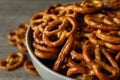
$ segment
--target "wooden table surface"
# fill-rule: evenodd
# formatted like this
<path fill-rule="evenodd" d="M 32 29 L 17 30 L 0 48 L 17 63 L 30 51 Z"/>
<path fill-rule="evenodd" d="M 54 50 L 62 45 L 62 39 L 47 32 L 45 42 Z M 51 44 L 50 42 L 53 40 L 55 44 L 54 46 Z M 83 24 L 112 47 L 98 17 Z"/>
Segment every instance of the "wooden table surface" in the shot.
<path fill-rule="evenodd" d="M 46 8 L 46 7 L 55 3 L 58 3 L 67 4 L 77 1 L 81 1 L 79 0 L 0 0 L 0 59 L 2 59 L 9 55 L 11 53 L 16 51 L 20 51 L 17 48 L 12 46 L 8 44 L 7 39 L 7 34 L 9 31 L 17 28 L 19 24 L 26 22 L 29 23 L 29 20 L 31 16 L 35 13 L 39 11 L 41 11 Z M 43 80 L 39 77 L 33 76 L 29 74 L 24 70 L 23 66 L 20 67 L 12 71 L 8 71 L 0 70 L 0 80 Z M 28 52 L 24 53 L 27 54 L 27 53 Z"/>

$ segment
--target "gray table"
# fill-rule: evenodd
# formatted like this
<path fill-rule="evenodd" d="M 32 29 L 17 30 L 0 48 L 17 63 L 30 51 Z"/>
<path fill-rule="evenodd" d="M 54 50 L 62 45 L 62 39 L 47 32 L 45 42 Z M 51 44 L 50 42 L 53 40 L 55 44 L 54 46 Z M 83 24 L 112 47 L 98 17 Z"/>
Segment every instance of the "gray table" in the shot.
<path fill-rule="evenodd" d="M 60 3 L 65 4 L 72 3 L 74 1 L 81 1 L 79 0 L 0 0 L 0 59 L 2 59 L 9 55 L 9 53 L 17 51 L 19 51 L 16 47 L 10 46 L 7 41 L 7 32 L 11 30 L 16 29 L 20 23 L 29 22 L 30 17 L 36 12 L 41 11 L 46 8 L 46 7 L 55 3 Z M 43 80 L 39 77 L 33 76 L 29 74 L 24 70 L 23 66 L 21 66 L 21 67 L 15 70 L 11 71 L 6 71 L 0 70 L 0 80 Z M 27 52 L 26 53 L 27 55 Z"/>

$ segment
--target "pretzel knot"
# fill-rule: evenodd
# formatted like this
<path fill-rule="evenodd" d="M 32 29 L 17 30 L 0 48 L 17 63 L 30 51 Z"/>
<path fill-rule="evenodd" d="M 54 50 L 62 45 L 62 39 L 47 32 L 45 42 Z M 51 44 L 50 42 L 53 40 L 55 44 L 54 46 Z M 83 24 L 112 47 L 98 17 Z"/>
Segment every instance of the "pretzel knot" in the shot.
<path fill-rule="evenodd" d="M 34 66 L 31 60 L 26 60 L 24 63 L 24 69 L 30 74 L 37 76 L 39 76 L 39 75 Z"/>
<path fill-rule="evenodd" d="M 65 17 L 59 17 L 57 20 L 53 21 L 50 25 L 46 26 L 45 30 L 44 28 L 43 36 L 43 40 L 47 46 L 53 47 L 57 47 L 61 45 L 65 42 L 66 38 L 67 38 L 76 31 L 77 27 L 77 25 L 76 20 L 75 20 L 71 17 L 67 17 L 69 16 Z"/>
<path fill-rule="evenodd" d="M 103 5 L 101 1 L 99 0 L 85 0 L 81 2 L 77 2 L 73 4 L 73 10 L 74 10 L 79 13 L 85 14 L 88 13 L 92 13 L 97 11 L 101 9 L 102 9 Z"/>
<path fill-rule="evenodd" d="M 22 65 L 24 61 L 24 54 L 19 52 L 15 52 L 13 53 L 12 53 L 6 58 L 0 61 L 0 68 L 4 70 L 12 70 Z"/>
<path fill-rule="evenodd" d="M 120 25 L 120 19 L 118 17 L 114 18 L 113 17 L 112 15 L 111 17 L 112 13 L 111 14 L 110 16 L 108 12 L 107 16 L 106 14 L 99 13 L 97 14 L 92 14 L 88 15 L 90 14 L 86 15 L 85 15 L 84 19 L 86 23 L 92 27 L 103 30 L 109 31 L 114 30 L 118 30 L 116 31 L 120 30 L 119 23 Z"/>
<path fill-rule="evenodd" d="M 47 14 L 44 12 L 39 12 L 35 14 L 31 17 L 30 22 L 30 23 L 32 30 L 35 30 L 36 27 L 41 26 L 40 28 L 40 30 L 42 26 L 42 29 L 51 22 L 55 20 L 56 19 L 58 18 L 56 16 L 51 14 Z M 42 30 L 41 29 L 41 31 L 42 31 Z"/>
<path fill-rule="evenodd" d="M 111 80 L 117 77 L 118 77 L 119 73 L 119 68 L 115 60 L 116 59 L 113 59 L 109 52 L 104 49 L 105 48 L 99 47 L 95 47 L 95 45 L 91 44 L 87 45 L 83 50 L 83 56 L 86 62 L 91 65 L 93 69 L 96 76 L 101 80 Z M 104 56 L 104 60 L 103 58 Z"/>

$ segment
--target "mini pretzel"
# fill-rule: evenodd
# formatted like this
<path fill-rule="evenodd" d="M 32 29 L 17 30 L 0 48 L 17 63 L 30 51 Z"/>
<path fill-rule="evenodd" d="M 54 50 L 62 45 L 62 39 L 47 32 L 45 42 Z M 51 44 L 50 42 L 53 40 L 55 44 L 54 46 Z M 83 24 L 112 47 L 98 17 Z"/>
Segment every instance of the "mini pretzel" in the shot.
<path fill-rule="evenodd" d="M 34 13 L 34 17 L 33 15 L 32 18 L 30 20 L 30 24 L 32 29 L 35 30 L 36 26 L 37 28 L 39 24 L 40 27 L 42 23 L 42 27 L 44 27 L 50 22 L 56 19 L 57 17 L 56 16 L 51 14 L 47 14 L 44 12 L 39 12 L 35 14 Z M 44 25 L 43 26 L 43 24 L 44 24 Z"/>
<path fill-rule="evenodd" d="M 75 12 L 72 8 L 71 10 L 71 5 L 67 5 L 65 6 L 61 6 L 57 7 L 54 9 L 52 14 L 54 14 L 58 16 L 70 16 L 76 18 L 77 14 L 77 12 Z"/>
<path fill-rule="evenodd" d="M 34 49 L 34 53 L 38 58 L 45 59 L 52 59 L 52 60 L 57 58 L 58 54 L 56 52 L 52 53 L 53 52 L 48 52 L 42 51 L 38 49 Z"/>
<path fill-rule="evenodd" d="M 119 74 L 119 68 L 116 62 L 109 53 L 110 52 L 108 52 L 104 49 L 103 48 L 101 49 L 97 47 L 95 49 L 95 46 L 91 44 L 87 45 L 83 50 L 83 54 L 85 61 L 91 65 L 94 71 L 96 76 L 101 80 L 110 80 L 116 78 Z M 102 59 L 102 55 L 108 60 L 111 65 L 110 65 L 104 61 Z M 102 73 L 101 69 L 104 69 L 108 72 L 104 73 L 103 71 Z M 111 74 L 107 75 L 106 73 L 109 72 Z M 95 54 L 94 55 L 92 58 L 91 54 Z"/>
<path fill-rule="evenodd" d="M 17 44 L 16 38 L 18 33 L 17 30 L 12 30 L 10 31 L 9 31 L 7 36 L 8 38 L 8 43 L 13 46 L 16 46 Z"/>
<path fill-rule="evenodd" d="M 62 45 L 67 37 L 68 37 L 76 31 L 77 25 L 76 21 L 71 17 L 67 17 L 69 16 L 65 17 L 61 17 L 51 23 L 50 25 L 46 26 L 45 30 L 44 28 L 43 36 L 43 40 L 47 46 L 54 47 L 56 47 Z"/>
<path fill-rule="evenodd" d="M 120 44 L 115 44 L 104 41 L 97 38 L 95 34 L 97 33 L 94 32 L 92 33 L 90 33 L 89 37 L 88 37 L 90 41 L 92 44 L 104 46 L 112 50 L 120 51 Z"/>
<path fill-rule="evenodd" d="M 82 74 L 80 73 L 84 74 L 82 73 L 87 73 L 87 69 L 83 67 L 79 66 L 75 66 L 73 67 L 72 67 L 67 70 L 67 74 L 65 75 L 70 76 L 76 74 Z"/>
<path fill-rule="evenodd" d="M 58 57 L 54 64 L 53 69 L 55 71 L 61 70 L 60 69 L 64 61 L 66 56 L 67 56 L 70 51 L 70 50 L 72 47 L 73 41 L 74 43 L 74 39 L 73 35 L 71 35 L 66 42 L 58 56 Z M 68 47 L 69 47 L 69 48 L 68 49 Z"/>
<path fill-rule="evenodd" d="M 113 43 L 120 43 L 120 39 L 119 36 L 120 36 L 118 32 L 117 36 L 108 35 L 99 30 L 96 31 L 96 36 L 100 39 L 104 41 L 110 42 Z"/>
<path fill-rule="evenodd" d="M 74 41 L 73 48 L 71 52 L 70 53 L 70 54 L 72 58 L 72 59 L 81 60 L 83 59 L 82 50 L 81 52 L 82 48 L 81 43 L 77 41 Z"/>
<path fill-rule="evenodd" d="M 103 5 L 101 1 L 99 0 L 85 0 L 81 2 L 77 2 L 73 4 L 72 9 L 79 13 L 85 14 L 88 13 L 92 13 L 97 11 L 101 9 L 102 9 Z"/>
<path fill-rule="evenodd" d="M 85 15 L 84 19 L 86 23 L 92 27 L 97 28 L 103 30 L 109 31 L 114 30 L 120 30 L 120 27 L 119 26 L 114 19 L 110 16 L 108 16 L 104 14 L 98 13 L 100 14 L 91 14 Z M 117 19 L 119 20 L 118 17 Z"/>
<path fill-rule="evenodd" d="M 9 71 L 7 70 L 11 70 L 15 69 L 23 64 L 24 60 L 24 54 L 20 52 L 14 52 L 12 53 L 6 58 L 2 60 L 0 60 L 0 69 L 6 70 Z"/>
<path fill-rule="evenodd" d="M 35 76 L 39 76 L 39 75 L 34 66 L 31 60 L 26 60 L 24 63 L 24 69 L 30 74 L 31 74 Z"/>
<path fill-rule="evenodd" d="M 44 44 L 39 44 L 34 41 L 33 40 L 33 44 L 34 48 L 38 49 L 42 51 L 47 52 L 58 53 L 59 51 L 59 49 L 54 47 L 49 47 Z"/>

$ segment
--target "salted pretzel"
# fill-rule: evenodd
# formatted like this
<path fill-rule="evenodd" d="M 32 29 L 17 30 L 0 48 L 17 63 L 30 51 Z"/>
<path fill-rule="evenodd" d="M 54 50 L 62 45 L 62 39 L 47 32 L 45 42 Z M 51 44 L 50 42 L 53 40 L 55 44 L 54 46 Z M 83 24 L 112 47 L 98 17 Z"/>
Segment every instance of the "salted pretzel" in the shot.
<path fill-rule="evenodd" d="M 33 41 L 33 47 L 40 50 L 45 52 L 58 53 L 59 51 L 59 49 L 54 47 L 48 47 L 47 45 L 43 44 L 35 43 L 37 42 Z"/>
<path fill-rule="evenodd" d="M 8 71 L 9 70 L 13 70 L 17 68 L 23 64 L 24 60 L 24 54 L 20 52 L 14 52 L 10 54 L 7 58 L 0 60 L 0 69 L 7 70 Z"/>
<path fill-rule="evenodd" d="M 77 25 L 76 21 L 71 17 L 66 16 L 64 17 L 60 17 L 51 23 L 50 25 L 46 26 L 45 30 L 44 28 L 43 36 L 43 40 L 47 46 L 54 47 L 56 47 L 62 45 L 66 39 L 68 37 L 76 31 Z"/>
<path fill-rule="evenodd" d="M 71 6 L 72 5 L 68 5 L 64 6 L 60 6 L 55 8 L 51 14 L 54 14 L 58 16 L 58 17 L 61 16 L 70 16 L 76 18 L 78 14 L 77 13 L 77 12 L 72 9 Z"/>
<path fill-rule="evenodd" d="M 108 51 L 107 51 L 103 48 L 99 47 L 95 47 L 95 45 L 91 44 L 87 45 L 83 50 L 83 56 L 86 62 L 91 65 L 93 69 L 96 76 L 101 80 L 110 80 L 115 78 L 118 77 L 119 73 L 119 68 L 114 58 L 112 58 L 112 57 Z M 91 54 L 94 54 L 94 56 L 91 56 Z M 105 61 L 107 60 L 109 63 L 109 64 Z M 105 72 L 102 72 L 102 70 L 105 70 Z M 106 74 L 109 73 L 111 74 Z"/>
<path fill-rule="evenodd" d="M 66 57 L 69 53 L 72 47 L 74 40 L 74 38 L 72 34 L 69 38 L 68 36 L 68 39 L 62 49 L 58 56 L 58 57 L 55 62 L 53 68 L 54 71 L 56 71 L 60 70 L 61 66 L 62 66 L 64 61 Z M 69 48 L 68 49 L 68 47 L 69 47 Z"/>
<path fill-rule="evenodd" d="M 120 43 L 120 39 L 119 36 L 120 36 L 118 32 L 116 35 L 116 36 L 106 34 L 100 30 L 97 30 L 96 32 L 96 36 L 100 39 L 104 41 L 110 42 L 113 43 Z"/>
<path fill-rule="evenodd" d="M 87 69 L 81 66 L 73 66 L 75 67 L 71 67 L 67 70 L 67 74 L 65 75 L 70 76 L 76 74 L 80 74 L 87 73 Z"/>
<path fill-rule="evenodd" d="M 48 24 L 58 18 L 56 16 L 51 14 L 47 14 L 44 12 L 39 12 L 35 13 L 32 17 L 31 16 L 30 23 L 32 30 L 35 30 L 36 27 L 40 26 L 44 29 L 45 26 L 48 25 Z"/>
<path fill-rule="evenodd" d="M 54 52 L 55 53 L 42 51 L 40 50 L 35 48 L 34 50 L 34 54 L 39 58 L 44 59 L 49 59 L 53 60 L 57 58 L 58 54 Z"/>
<path fill-rule="evenodd" d="M 112 16 L 109 16 L 108 14 L 108 16 L 104 14 L 100 13 L 96 14 L 91 14 L 85 15 L 84 20 L 86 23 L 92 27 L 99 29 L 108 31 L 115 30 L 120 30 L 120 28 L 118 24 L 117 25 L 116 20 L 113 20 L 116 18 L 112 18 Z M 119 20 L 117 17 L 116 19 Z M 112 13 L 111 12 L 111 14 L 112 14 Z"/>
<path fill-rule="evenodd" d="M 13 46 L 16 46 L 17 44 L 16 38 L 18 33 L 17 30 L 12 30 L 10 31 L 9 31 L 7 35 L 8 39 L 8 43 Z"/>
<path fill-rule="evenodd" d="M 30 74 L 31 74 L 35 76 L 39 76 L 39 75 L 34 66 L 31 60 L 26 60 L 24 63 L 24 69 Z"/>
<path fill-rule="evenodd" d="M 71 8 L 72 9 L 77 12 L 80 13 L 84 14 L 89 13 L 93 13 L 102 9 L 103 7 L 103 5 L 101 1 L 99 0 L 84 0 L 81 2 L 77 2 L 72 5 Z"/>
<path fill-rule="evenodd" d="M 120 9 L 120 1 L 118 0 L 101 0 L 103 3 L 105 7 L 112 9 Z"/>
<path fill-rule="evenodd" d="M 116 44 L 108 42 L 101 40 L 97 37 L 96 37 L 95 33 L 96 35 L 96 31 L 91 33 L 90 33 L 89 37 L 88 37 L 90 42 L 93 44 L 98 45 L 104 46 L 108 48 L 109 49 L 117 51 L 120 51 L 120 44 Z"/>

